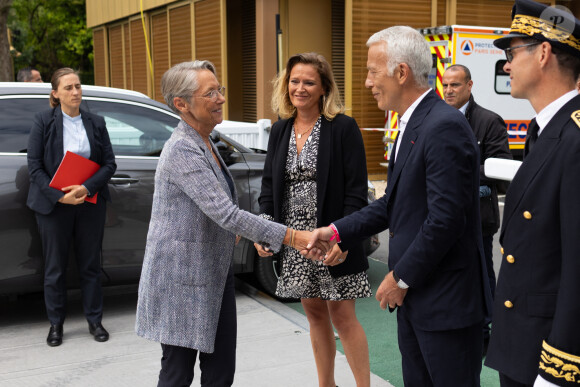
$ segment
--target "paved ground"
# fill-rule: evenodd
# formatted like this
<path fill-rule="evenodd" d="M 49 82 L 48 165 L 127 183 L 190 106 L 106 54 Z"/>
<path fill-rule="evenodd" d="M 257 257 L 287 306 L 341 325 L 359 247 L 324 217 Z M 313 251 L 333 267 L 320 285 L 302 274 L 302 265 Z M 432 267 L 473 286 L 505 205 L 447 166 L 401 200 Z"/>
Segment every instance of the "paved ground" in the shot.
<path fill-rule="evenodd" d="M 62 347 L 50 348 L 44 343 L 48 329 L 42 298 L 38 294 L 23 297 L 16 302 L 0 302 L 0 387 L 26 387 L 155 386 L 160 365 L 160 348 L 158 344 L 137 337 L 133 331 L 136 300 L 136 287 L 107 289 L 104 324 L 111 334 L 111 340 L 105 343 L 97 343 L 89 336 L 87 326 L 81 312 L 78 292 L 72 292 L 69 304 L 69 317 L 65 324 L 65 338 Z M 235 386 L 268 387 L 317 387 L 315 366 L 311 349 L 307 323 L 299 304 L 281 304 L 240 281 L 236 295 L 238 308 L 238 360 Z M 367 333 L 371 358 L 372 386 L 402 386 L 399 351 L 396 342 L 396 317 L 380 310 L 376 301 L 372 298 L 357 303 L 357 314 Z M 372 255 L 369 277 L 374 292 L 387 269 L 385 265 L 388 252 L 386 232 L 380 236 L 382 246 Z M 346 358 L 341 352 L 337 352 L 336 365 L 336 382 L 342 387 L 355 386 Z M 484 366 L 482 373 L 482 387 L 499 386 L 496 372 Z M 383 196 L 385 181 L 374 181 L 378 197 Z M 199 376 L 197 372 L 193 386 L 199 386 Z M 497 272 L 499 258 L 494 257 Z M 497 240 L 495 249 L 499 255 Z M 340 340 L 336 348 L 341 349 Z"/>
<path fill-rule="evenodd" d="M 155 386 L 159 370 L 161 353 L 159 345 L 136 336 L 133 330 L 136 300 L 135 288 L 107 290 L 104 323 L 112 338 L 106 343 L 96 343 L 89 334 L 86 323 L 82 315 L 77 293 L 73 293 L 69 305 L 69 316 L 65 324 L 64 343 L 59 347 L 51 348 L 46 345 L 45 340 L 48 329 L 42 299 L 39 295 L 27 296 L 16 302 L 0 304 L 0 329 L 0 387 L 83 387 L 98 386 L 115 387 Z M 316 371 L 312 353 L 306 319 L 302 314 L 240 282 L 236 295 L 238 311 L 238 335 L 237 372 L 234 386 L 246 387 L 300 387 L 317 386 Z M 356 386 L 345 357 L 337 351 L 336 364 L 336 382 L 342 387 Z M 393 386 L 373 374 L 372 387 Z M 199 375 L 197 371 L 193 386 L 199 386 Z"/>

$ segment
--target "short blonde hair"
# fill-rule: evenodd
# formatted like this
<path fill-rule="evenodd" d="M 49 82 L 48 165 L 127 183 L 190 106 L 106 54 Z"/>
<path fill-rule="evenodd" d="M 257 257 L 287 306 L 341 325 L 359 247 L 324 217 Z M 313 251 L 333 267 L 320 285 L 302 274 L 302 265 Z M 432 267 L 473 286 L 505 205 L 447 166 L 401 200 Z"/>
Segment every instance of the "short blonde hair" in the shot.
<path fill-rule="evenodd" d="M 323 56 L 314 52 L 297 54 L 289 58 L 286 67 L 274 80 L 274 88 L 271 102 L 273 111 L 283 119 L 287 119 L 296 115 L 296 109 L 291 103 L 288 91 L 288 87 L 290 74 L 294 66 L 300 63 L 310 65 L 317 70 L 320 77 L 324 94 L 321 98 L 319 104 L 320 112 L 324 115 L 326 119 L 331 120 L 339 113 L 343 113 L 345 109 L 340 97 L 339 91 L 333 76 L 332 68 Z"/>

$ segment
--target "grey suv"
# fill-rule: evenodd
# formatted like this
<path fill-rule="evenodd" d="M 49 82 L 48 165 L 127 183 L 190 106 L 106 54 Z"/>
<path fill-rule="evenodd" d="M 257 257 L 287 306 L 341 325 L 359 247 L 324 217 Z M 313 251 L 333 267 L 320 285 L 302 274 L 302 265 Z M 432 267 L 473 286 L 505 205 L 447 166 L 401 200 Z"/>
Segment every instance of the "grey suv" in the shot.
<path fill-rule="evenodd" d="M 103 285 L 135 284 L 139 280 L 151 210 L 155 169 L 163 146 L 180 119 L 164 105 L 136 92 L 105 87 L 83 86 L 82 108 L 105 118 L 116 158 L 117 170 L 109 183 L 113 203 L 108 205 L 102 253 Z M 42 290 L 43 264 L 41 245 L 33 212 L 25 206 L 29 185 L 26 154 L 28 136 L 35 113 L 49 108 L 48 98 L 50 91 L 50 84 L 0 83 L 0 294 L 28 293 Z M 258 200 L 265 157 L 265 152 L 247 148 L 225 136 L 219 135 L 219 125 L 212 137 L 235 180 L 241 208 L 255 213 L 259 211 Z M 276 286 L 279 263 L 276 259 L 258 257 L 250 240 L 242 239 L 235 250 L 234 265 L 236 273 L 253 272 L 266 291 L 272 294 Z M 71 287 L 78 287 L 75 260 L 70 258 L 67 283 Z M 377 236 L 366 241 L 367 254 L 379 247 Z M 369 200 L 374 200 L 373 192 L 369 189 Z"/>

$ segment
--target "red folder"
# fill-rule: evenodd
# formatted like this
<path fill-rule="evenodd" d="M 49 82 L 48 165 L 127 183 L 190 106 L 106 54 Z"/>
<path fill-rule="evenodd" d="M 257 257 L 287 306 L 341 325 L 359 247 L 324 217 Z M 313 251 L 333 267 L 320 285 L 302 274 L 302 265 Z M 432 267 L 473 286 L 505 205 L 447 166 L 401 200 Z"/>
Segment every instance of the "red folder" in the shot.
<path fill-rule="evenodd" d="M 100 167 L 100 165 L 92 161 L 73 152 L 67 151 L 49 185 L 50 187 L 61 190 L 64 187 L 72 185 L 81 185 L 97 171 Z M 86 196 L 85 201 L 96 204 L 97 200 L 97 192 L 91 197 Z"/>

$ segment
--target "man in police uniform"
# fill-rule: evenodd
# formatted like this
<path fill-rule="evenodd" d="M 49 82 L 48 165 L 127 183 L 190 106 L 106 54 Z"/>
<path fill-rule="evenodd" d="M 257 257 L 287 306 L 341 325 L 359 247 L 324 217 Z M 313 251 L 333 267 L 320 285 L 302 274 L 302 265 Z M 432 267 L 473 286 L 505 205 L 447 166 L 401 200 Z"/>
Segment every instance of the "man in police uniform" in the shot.
<path fill-rule="evenodd" d="M 499 371 L 501 386 L 580 386 L 580 97 L 575 87 L 580 71 L 580 21 L 564 11 L 528 0 L 516 0 L 510 34 L 493 42 L 496 46 L 506 51 L 507 62 L 504 68 L 510 75 L 512 97 L 528 99 L 537 113 L 528 130 L 524 161 L 513 180 L 507 193 L 500 239 L 502 246 L 502 262 L 495 296 L 493 330 L 485 364 Z"/>

